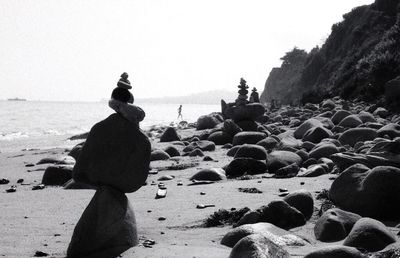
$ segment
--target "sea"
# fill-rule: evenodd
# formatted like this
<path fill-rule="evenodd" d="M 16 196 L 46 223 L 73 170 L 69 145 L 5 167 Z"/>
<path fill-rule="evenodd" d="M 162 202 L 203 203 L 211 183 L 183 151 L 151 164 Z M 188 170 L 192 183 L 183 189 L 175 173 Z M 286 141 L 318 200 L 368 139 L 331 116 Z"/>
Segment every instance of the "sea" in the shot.
<path fill-rule="evenodd" d="M 69 137 L 89 131 L 94 124 L 108 117 L 114 111 L 108 107 L 108 101 L 94 102 L 56 102 L 34 101 L 0 101 L 0 152 L 6 152 L 30 149 L 61 147 L 69 147 L 77 143 L 68 140 Z M 172 123 L 178 123 L 183 120 L 190 123 L 197 121 L 198 116 L 220 111 L 220 104 L 211 105 L 207 104 L 183 104 L 182 113 L 183 118 L 178 118 L 178 109 L 179 105 L 175 104 L 157 103 L 134 103 L 143 109 L 146 114 L 145 119 L 140 123 L 141 128 L 145 130 L 154 125 L 168 125 Z"/>

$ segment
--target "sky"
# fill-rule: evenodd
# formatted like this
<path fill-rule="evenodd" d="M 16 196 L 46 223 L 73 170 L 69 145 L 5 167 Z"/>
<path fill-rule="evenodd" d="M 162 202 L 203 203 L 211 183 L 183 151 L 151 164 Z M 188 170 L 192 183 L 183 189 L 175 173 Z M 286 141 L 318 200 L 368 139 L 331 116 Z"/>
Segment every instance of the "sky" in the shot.
<path fill-rule="evenodd" d="M 295 46 L 308 51 L 317 45 L 321 45 L 330 33 L 332 24 L 342 21 L 342 15 L 358 5 L 371 4 L 374 0 L 240 0 L 126 0 L 0 0 L 0 99 L 18 97 L 33 100 L 62 101 L 96 101 L 109 97 L 122 72 L 127 72 L 133 87 L 132 92 L 135 98 L 145 98 L 169 96 L 180 96 L 217 89 L 236 91 L 241 77 L 247 80 L 249 86 L 257 88 L 261 92 L 271 69 L 281 65 L 280 57 Z"/>

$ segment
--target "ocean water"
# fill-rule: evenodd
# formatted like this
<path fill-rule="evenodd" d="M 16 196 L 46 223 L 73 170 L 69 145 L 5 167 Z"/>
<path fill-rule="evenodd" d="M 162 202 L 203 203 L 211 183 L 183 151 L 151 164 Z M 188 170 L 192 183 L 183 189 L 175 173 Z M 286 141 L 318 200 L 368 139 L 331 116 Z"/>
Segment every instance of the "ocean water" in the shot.
<path fill-rule="evenodd" d="M 115 111 L 109 108 L 107 102 L 52 102 L 30 101 L 0 101 L 0 151 L 9 150 L 15 150 L 23 148 L 52 147 L 56 146 L 66 140 L 69 136 L 89 131 L 94 124 L 104 119 Z M 146 129 L 153 125 L 167 125 L 173 122 L 178 122 L 182 119 L 177 120 L 178 110 L 178 105 L 174 104 L 134 103 L 143 109 L 146 113 L 146 117 L 141 123 L 141 128 Z M 215 112 L 220 111 L 220 105 L 184 104 L 182 110 L 183 120 L 190 122 L 195 122 L 199 116 Z"/>

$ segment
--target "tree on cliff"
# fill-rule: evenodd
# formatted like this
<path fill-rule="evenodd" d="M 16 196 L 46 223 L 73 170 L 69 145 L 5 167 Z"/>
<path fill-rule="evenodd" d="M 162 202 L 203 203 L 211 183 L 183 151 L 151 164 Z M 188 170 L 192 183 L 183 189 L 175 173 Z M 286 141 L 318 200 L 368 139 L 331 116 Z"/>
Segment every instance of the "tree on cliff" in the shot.
<path fill-rule="evenodd" d="M 286 54 L 282 57 L 279 59 L 283 61 L 283 62 L 281 66 L 282 68 L 285 66 L 293 65 L 297 65 L 299 64 L 303 65 L 307 57 L 307 52 L 304 50 L 294 47 L 292 51 L 286 52 Z"/>

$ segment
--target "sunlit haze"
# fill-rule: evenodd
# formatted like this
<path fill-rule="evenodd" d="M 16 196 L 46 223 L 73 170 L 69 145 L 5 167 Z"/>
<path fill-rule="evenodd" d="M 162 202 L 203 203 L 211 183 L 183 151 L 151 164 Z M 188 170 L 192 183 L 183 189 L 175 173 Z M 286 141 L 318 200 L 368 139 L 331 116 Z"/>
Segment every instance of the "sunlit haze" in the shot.
<path fill-rule="evenodd" d="M 94 0 L 24 0 L 1 0 L 0 8 L 0 99 L 16 97 L 38 100 L 96 101 L 109 96 L 122 72 L 129 72 L 135 98 L 146 98 L 168 96 L 179 96 L 216 89 L 236 91 L 241 76 L 246 79 L 250 87 L 256 87 L 261 91 L 272 67 L 281 65 L 280 57 L 295 46 L 308 50 L 322 43 L 329 34 L 332 24 L 341 21 L 343 14 L 360 5 L 371 4 L 374 0 L 282 0 L 278 1 L 260 0 L 243 1 L 227 0 L 142 0 L 138 1 Z"/>

